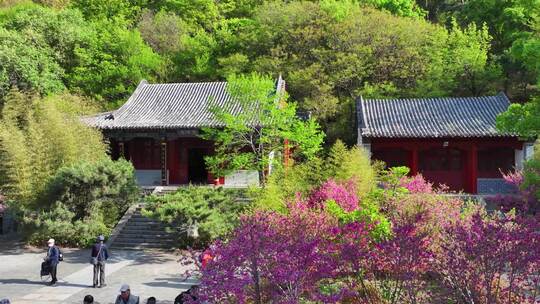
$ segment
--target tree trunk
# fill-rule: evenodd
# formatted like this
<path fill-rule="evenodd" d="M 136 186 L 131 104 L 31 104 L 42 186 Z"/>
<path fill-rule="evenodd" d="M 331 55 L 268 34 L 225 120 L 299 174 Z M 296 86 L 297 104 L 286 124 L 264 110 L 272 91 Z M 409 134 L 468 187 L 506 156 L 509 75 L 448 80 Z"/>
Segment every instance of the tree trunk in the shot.
<path fill-rule="evenodd" d="M 262 300 L 260 286 L 260 278 L 258 269 L 258 265 L 256 257 L 253 257 L 252 262 L 252 272 L 254 283 L 254 290 L 255 294 L 254 303 L 257 304 L 262 304 Z"/>
<path fill-rule="evenodd" d="M 258 173 L 259 179 L 259 183 L 262 188 L 266 187 L 265 186 L 265 182 L 266 176 L 265 178 L 264 170 L 259 170 Z"/>

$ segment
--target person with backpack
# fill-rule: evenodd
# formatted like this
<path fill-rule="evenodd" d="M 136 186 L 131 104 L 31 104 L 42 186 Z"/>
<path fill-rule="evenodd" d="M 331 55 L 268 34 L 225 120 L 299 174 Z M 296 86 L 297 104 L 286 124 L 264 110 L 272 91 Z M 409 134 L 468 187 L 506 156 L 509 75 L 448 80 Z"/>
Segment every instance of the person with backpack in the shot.
<path fill-rule="evenodd" d="M 99 288 L 106 287 L 105 280 L 105 263 L 109 256 L 107 248 L 104 242 L 104 236 L 100 235 L 97 239 L 95 244 L 93 245 L 91 255 L 91 262 L 94 266 L 93 277 L 93 286 L 94 288 L 98 287 L 98 276 L 99 278 Z"/>
<path fill-rule="evenodd" d="M 50 272 L 52 279 L 50 283 L 48 283 L 52 286 L 56 286 L 57 278 L 57 267 L 59 263 L 60 259 L 60 252 L 59 248 L 55 245 L 55 240 L 51 238 L 47 241 L 48 246 L 47 255 L 44 259 L 48 264 L 49 266 Z"/>

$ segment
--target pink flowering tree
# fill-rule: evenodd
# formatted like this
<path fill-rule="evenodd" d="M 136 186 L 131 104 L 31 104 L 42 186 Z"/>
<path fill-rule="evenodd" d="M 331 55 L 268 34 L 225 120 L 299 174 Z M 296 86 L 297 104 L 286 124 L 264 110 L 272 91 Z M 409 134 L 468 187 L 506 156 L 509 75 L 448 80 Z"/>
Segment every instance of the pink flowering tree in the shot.
<path fill-rule="evenodd" d="M 310 206 L 322 208 L 327 201 L 331 200 L 337 203 L 344 211 L 350 212 L 359 209 L 359 200 L 356 194 L 355 184 L 352 180 L 342 183 L 338 183 L 331 179 L 324 183 L 310 194 L 308 201 Z"/>
<path fill-rule="evenodd" d="M 534 185 L 525 183 L 524 175 L 522 171 L 517 170 L 503 175 L 506 184 L 510 185 L 514 191 L 514 193 L 506 194 L 501 194 L 488 198 L 488 202 L 493 203 L 503 211 L 507 212 L 513 209 L 520 213 L 531 214 L 536 214 L 540 212 L 540 203 L 536 194 L 538 190 Z"/>
<path fill-rule="evenodd" d="M 455 300 L 461 303 L 535 303 L 538 290 L 538 274 L 540 239 L 538 222 L 530 219 L 520 218 L 514 219 L 500 215 L 488 217 L 477 212 L 469 219 L 463 219 L 446 230 L 434 263 L 434 268 L 442 279 L 442 284 L 452 291 Z"/>
<path fill-rule="evenodd" d="M 360 202 L 357 194 L 354 178 L 342 183 L 338 183 L 331 179 L 324 183 L 318 188 L 313 191 L 309 196 L 307 202 L 310 207 L 315 208 L 323 209 L 337 218 L 342 225 L 356 222 L 370 226 L 370 235 L 378 240 L 390 234 L 390 223 L 386 217 L 381 213 L 378 204 L 367 196 L 362 203 Z"/>
<path fill-rule="evenodd" d="M 428 234 L 417 228 L 417 223 L 423 221 L 422 215 L 418 215 L 415 223 L 409 223 L 393 227 L 393 236 L 389 239 L 378 244 L 375 249 L 374 258 L 371 263 L 371 270 L 376 276 L 375 282 L 379 289 L 386 297 L 388 303 L 430 303 L 425 276 L 430 271 L 433 254 L 431 250 L 430 238 Z"/>
<path fill-rule="evenodd" d="M 202 271 L 200 294 L 200 300 L 212 303 L 298 303 L 301 299 L 316 300 L 324 296 L 319 291 L 319 286 L 327 280 L 335 277 L 338 267 L 333 243 L 328 239 L 335 224 L 334 220 L 323 212 L 311 209 L 304 205 L 293 207 L 288 215 L 271 212 L 259 212 L 242 218 L 240 226 L 236 229 L 228 242 L 217 243 L 212 254 L 215 258 Z"/>
<path fill-rule="evenodd" d="M 433 183 L 428 182 L 421 174 L 418 174 L 412 177 L 408 177 L 406 176 L 401 178 L 400 182 L 401 186 L 405 188 L 411 193 L 420 193 L 431 194 L 436 193 L 436 191 L 433 187 Z"/>

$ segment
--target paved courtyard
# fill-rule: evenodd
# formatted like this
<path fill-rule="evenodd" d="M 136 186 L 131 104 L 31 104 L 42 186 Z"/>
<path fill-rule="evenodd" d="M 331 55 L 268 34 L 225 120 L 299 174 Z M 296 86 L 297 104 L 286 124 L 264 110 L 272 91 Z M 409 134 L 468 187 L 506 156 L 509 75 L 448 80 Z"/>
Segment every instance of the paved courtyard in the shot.
<path fill-rule="evenodd" d="M 39 275 L 40 265 L 45 254 L 45 250 L 23 248 L 18 245 L 7 246 L 3 244 L 0 248 L 0 298 L 9 298 L 13 304 L 22 304 L 81 303 L 85 295 L 91 294 L 99 304 L 113 303 L 122 284 L 127 282 L 130 286 L 133 294 L 140 296 L 141 304 L 146 303 L 146 299 L 151 296 L 157 297 L 158 303 L 173 303 L 174 298 L 181 292 L 187 289 L 193 284 L 192 280 L 184 280 L 181 275 L 186 270 L 177 262 L 178 255 L 171 253 L 155 251 L 143 251 L 117 250 L 111 251 L 111 257 L 106 266 L 107 284 L 105 288 L 92 288 L 92 267 L 89 263 L 89 249 L 75 250 L 64 249 L 64 261 L 58 266 L 58 277 L 59 281 L 56 287 L 49 287 L 42 281 Z"/>

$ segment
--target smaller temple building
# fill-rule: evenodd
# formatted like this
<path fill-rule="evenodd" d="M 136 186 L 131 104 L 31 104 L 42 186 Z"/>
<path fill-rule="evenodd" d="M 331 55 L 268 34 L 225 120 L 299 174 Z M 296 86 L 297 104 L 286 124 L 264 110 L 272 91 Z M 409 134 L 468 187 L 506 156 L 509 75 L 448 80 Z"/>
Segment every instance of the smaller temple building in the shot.
<path fill-rule="evenodd" d="M 258 173 L 253 171 L 240 171 L 226 177 L 215 178 L 206 169 L 204 157 L 213 153 L 213 143 L 200 138 L 200 132 L 203 127 L 221 127 L 209 110 L 209 102 L 214 106 L 230 106 L 232 97 L 227 93 L 227 82 L 182 83 L 150 84 L 143 79 L 126 103 L 117 110 L 83 118 L 84 122 L 101 130 L 111 145 L 111 155 L 114 160 L 123 157 L 133 163 L 138 183 L 143 186 L 220 183 L 232 186 L 240 186 L 258 182 Z M 285 84 L 281 78 L 277 82 L 276 90 L 285 90 Z M 233 108 L 231 112 L 240 111 L 240 107 Z"/>
<path fill-rule="evenodd" d="M 500 132 L 496 128 L 496 117 L 507 109 L 510 103 L 505 94 L 501 93 L 495 96 L 447 98 L 391 99 L 364 99 L 360 97 L 357 101 L 357 118 L 358 144 L 370 150 L 372 159 L 384 161 L 388 167 L 401 166 L 408 166 L 412 175 L 419 173 L 436 185 L 446 185 L 451 191 L 462 191 L 473 194 L 483 194 L 504 193 L 510 190 L 502 178 L 502 172 L 506 173 L 516 168 L 521 168 L 524 160 L 532 154 L 532 143 L 525 142 L 513 134 Z"/>

